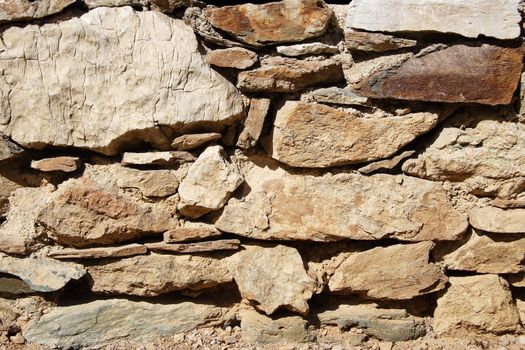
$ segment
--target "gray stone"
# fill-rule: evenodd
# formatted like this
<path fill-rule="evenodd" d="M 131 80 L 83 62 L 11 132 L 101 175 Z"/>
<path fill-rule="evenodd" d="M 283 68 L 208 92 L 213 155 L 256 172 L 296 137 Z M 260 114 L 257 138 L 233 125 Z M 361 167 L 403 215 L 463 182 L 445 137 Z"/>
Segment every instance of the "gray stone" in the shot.
<path fill-rule="evenodd" d="M 276 49 L 279 54 L 286 56 L 292 57 L 296 57 L 305 55 L 309 55 L 332 54 L 339 53 L 339 49 L 335 46 L 328 45 L 318 42 L 312 43 L 305 43 L 288 46 L 278 46 Z"/>
<path fill-rule="evenodd" d="M 327 88 L 322 88 L 311 91 L 307 96 L 316 102 L 337 104 L 346 105 L 352 105 L 365 106 L 369 104 L 369 99 L 358 95 L 354 92 L 348 89 L 339 88 L 335 87 L 331 87 Z"/>

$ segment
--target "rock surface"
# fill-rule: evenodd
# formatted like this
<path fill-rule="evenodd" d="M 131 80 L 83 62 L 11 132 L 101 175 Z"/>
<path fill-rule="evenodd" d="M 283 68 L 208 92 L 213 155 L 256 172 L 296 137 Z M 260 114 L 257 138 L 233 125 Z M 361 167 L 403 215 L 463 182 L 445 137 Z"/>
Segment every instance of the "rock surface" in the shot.
<path fill-rule="evenodd" d="M 19 146 L 10 140 L 4 135 L 0 132 L 0 161 L 11 159 L 23 152 L 23 149 Z"/>
<path fill-rule="evenodd" d="M 525 234 L 525 209 L 508 209 L 506 210 L 489 206 L 485 206 L 487 207 L 475 208 L 469 212 L 469 220 L 471 225 L 475 228 L 479 230 L 495 233 L 521 233 Z"/>
<path fill-rule="evenodd" d="M 416 40 L 400 38 L 390 35 L 379 33 L 367 32 L 354 30 L 350 28 L 345 28 L 344 35 L 345 33 L 345 43 L 347 48 L 352 51 L 379 52 L 385 52 L 398 50 L 404 48 L 408 48 L 416 46 L 417 42 Z"/>
<path fill-rule="evenodd" d="M 492 105 L 509 104 L 516 89 L 521 75 L 523 55 L 518 50 L 510 48 L 503 48 L 486 44 L 478 47 L 459 44 L 440 49 L 429 50 L 406 60 L 402 64 L 383 71 L 379 71 L 366 78 L 354 87 L 358 93 L 364 96 L 376 98 L 391 98 L 405 100 L 417 100 L 439 102 L 467 102 Z"/>
<path fill-rule="evenodd" d="M 191 153 L 183 151 L 165 151 L 161 152 L 142 152 L 138 153 L 132 152 L 125 152 L 122 157 L 121 164 L 126 165 L 173 165 L 186 163 L 195 161 L 197 159 Z"/>
<path fill-rule="evenodd" d="M 332 54 L 339 53 L 339 50 L 336 46 L 328 45 L 318 42 L 313 43 L 299 44 L 288 46 L 278 46 L 276 49 L 279 54 L 290 57 L 296 57 L 306 55 L 311 55 Z"/>
<path fill-rule="evenodd" d="M 31 167 L 34 169 L 45 172 L 59 171 L 64 172 L 74 172 L 80 168 L 81 162 L 78 157 L 62 156 L 63 157 L 47 158 L 31 161 Z"/>
<path fill-rule="evenodd" d="M 23 146 L 41 148 L 46 145 L 88 148 L 111 156 L 128 145 L 144 141 L 168 148 L 170 141 L 166 136 L 166 131 L 196 124 L 207 127 L 229 125 L 243 114 L 243 106 L 241 96 L 232 85 L 203 62 L 195 35 L 183 22 L 154 11 L 136 12 L 129 7 L 117 8 L 98 8 L 76 18 L 41 26 L 11 27 L 2 33 L 2 46 L 0 52 L 0 69 L 5 73 L 0 80 L 0 93 L 5 102 L 0 106 L 0 130 Z M 163 125 L 163 130 L 158 129 L 157 125 Z M 151 65 L 152 61 L 163 63 Z"/>
<path fill-rule="evenodd" d="M 23 186 L 14 181 L 9 179 L 10 178 L 5 177 L 0 174 L 0 217 L 4 216 L 8 211 L 10 206 L 9 202 L 9 198 L 12 192 Z"/>
<path fill-rule="evenodd" d="M 250 100 L 250 107 L 247 118 L 244 122 L 243 128 L 238 138 L 236 146 L 246 149 L 255 146 L 259 139 L 260 135 L 261 135 L 265 120 L 267 114 L 270 106 L 271 100 L 267 98 L 255 98 Z"/>
<path fill-rule="evenodd" d="M 28 284 L 21 280 L 17 278 L 4 277 L 0 277 L 0 294 L 20 295 L 33 293 L 34 292 Z M 2 325 L 5 324 L 5 320 L 3 317 L 2 312 L 0 309 L 0 332 L 2 329 Z M 1 309 L 1 305 L 0 308 Z"/>
<path fill-rule="evenodd" d="M 258 60 L 258 56 L 255 52 L 242 48 L 229 48 L 225 49 L 219 49 L 207 52 L 206 56 L 206 60 L 210 65 L 220 67 L 227 68 L 246 69 L 254 65 Z"/>
<path fill-rule="evenodd" d="M 167 197 L 176 193 L 180 182 L 183 176 L 178 171 L 172 170 L 139 170 L 126 167 L 117 164 L 109 167 L 99 167 L 98 170 L 102 173 L 104 178 L 116 178 L 115 182 L 117 187 L 128 190 L 135 189 L 139 191 L 143 196 L 157 198 Z"/>
<path fill-rule="evenodd" d="M 169 243 L 176 243 L 217 237 L 221 235 L 221 232 L 216 229 L 214 225 L 197 222 L 187 222 L 178 227 L 176 227 L 165 232 L 164 233 L 164 242 Z"/>
<path fill-rule="evenodd" d="M 255 342 L 263 344 L 272 344 L 285 342 L 298 344 L 307 342 L 313 340 L 313 336 L 309 334 L 307 321 L 298 316 L 290 316 L 273 319 L 269 317 L 252 310 L 245 310 L 240 314 L 242 333 L 243 338 L 251 342 Z"/>
<path fill-rule="evenodd" d="M 390 159 L 381 160 L 373 162 L 362 167 L 357 170 L 363 174 L 369 174 L 383 170 L 391 170 L 397 166 L 404 160 L 409 157 L 415 154 L 416 152 L 412 150 L 408 151 L 405 151 L 397 155 Z"/>
<path fill-rule="evenodd" d="M 90 259 L 111 258 L 130 257 L 128 256 L 142 255 L 146 254 L 148 249 L 144 245 L 135 243 L 127 245 L 114 247 L 102 247 L 83 249 L 62 249 L 49 253 L 48 256 L 57 259 Z"/>
<path fill-rule="evenodd" d="M 0 8 L 0 23 L 6 22 L 37 19 L 61 12 L 65 8 L 75 2 L 74 0 L 44 0 L 40 1 L 20 0 L 5 0 Z"/>
<path fill-rule="evenodd" d="M 150 250 L 155 252 L 166 253 L 172 253 L 187 254 L 207 252 L 230 250 L 239 250 L 240 241 L 236 239 L 225 239 L 223 240 L 217 240 L 201 242 L 181 243 L 168 243 L 164 242 L 152 243 L 146 243 L 145 246 Z"/>
<path fill-rule="evenodd" d="M 314 90 L 309 93 L 309 97 L 316 102 L 336 104 L 347 105 L 356 105 L 363 106 L 368 104 L 369 100 L 368 98 L 360 96 L 356 94 L 352 91 L 348 89 L 333 87 L 329 88 L 322 88 Z"/>
<path fill-rule="evenodd" d="M 302 102 L 287 101 L 277 113 L 271 138 L 271 144 L 267 148 L 268 153 L 275 159 L 294 167 L 324 168 L 333 166 L 372 161 L 389 157 L 420 135 L 424 134 L 437 125 L 439 116 L 431 112 L 415 113 L 404 116 L 379 118 L 369 117 L 356 110 L 346 113 L 334 108 L 319 104 L 310 104 Z"/>
<path fill-rule="evenodd" d="M 206 15 L 210 23 L 216 28 L 233 36 L 238 40 L 253 46 L 263 46 L 276 43 L 297 42 L 320 36 L 325 32 L 333 15 L 332 10 L 322 2 L 315 0 L 284 0 L 276 2 L 258 5 L 246 4 L 207 9 Z"/>
<path fill-rule="evenodd" d="M 208 143 L 219 140 L 223 136 L 219 133 L 202 133 L 200 134 L 188 134 L 180 136 L 174 139 L 171 145 L 179 151 L 183 151 L 195 149 L 200 147 Z"/>

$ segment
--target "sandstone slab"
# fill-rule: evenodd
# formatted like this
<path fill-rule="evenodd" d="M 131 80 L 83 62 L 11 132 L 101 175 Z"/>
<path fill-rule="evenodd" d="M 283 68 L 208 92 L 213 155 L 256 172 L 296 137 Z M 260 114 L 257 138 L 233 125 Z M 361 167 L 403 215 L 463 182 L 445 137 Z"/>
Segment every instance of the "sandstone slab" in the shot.
<path fill-rule="evenodd" d="M 270 106 L 271 100 L 266 98 L 254 98 L 250 100 L 250 107 L 247 118 L 244 122 L 242 131 L 239 135 L 236 146 L 247 149 L 256 145 L 262 132 L 265 120 Z"/>
<path fill-rule="evenodd" d="M 223 136 L 219 133 L 203 133 L 199 134 L 188 134 L 180 136 L 174 139 L 171 145 L 179 151 L 183 151 L 190 150 L 201 147 L 206 144 L 211 142 L 218 141 Z"/>
<path fill-rule="evenodd" d="M 308 93 L 308 97 L 312 99 L 315 102 L 327 103 L 345 105 L 356 105 L 363 106 L 368 105 L 369 99 L 365 97 L 358 95 L 352 91 L 348 89 L 339 88 L 335 87 L 330 87 L 328 88 L 322 88 L 316 89 Z"/>
<path fill-rule="evenodd" d="M 410 157 L 416 153 L 413 149 L 409 151 L 405 151 L 389 159 L 379 160 L 366 165 L 358 169 L 359 172 L 363 174 L 369 174 L 383 170 L 391 170 L 398 166 L 400 162 L 401 162 L 407 158 Z"/>
<path fill-rule="evenodd" d="M 210 212 L 222 208 L 234 190 L 243 182 L 243 178 L 237 167 L 226 158 L 224 149 L 220 146 L 210 146 L 202 153 L 188 171 L 187 175 L 181 183 L 178 190 L 181 200 L 178 206 L 179 211 L 184 215 L 193 218 L 197 218 Z"/>
<path fill-rule="evenodd" d="M 267 148 L 268 153 L 276 160 L 295 167 L 321 168 L 356 163 L 366 162 L 390 157 L 417 137 L 427 132 L 437 125 L 439 117 L 436 113 L 414 113 L 399 117 L 371 118 L 356 110 L 347 113 L 325 105 L 291 101 L 287 101 L 277 113 L 271 138 L 271 144 Z"/>
<path fill-rule="evenodd" d="M 385 52 L 398 50 L 404 48 L 408 48 L 416 46 L 418 44 L 416 40 L 401 38 L 390 35 L 379 33 L 360 31 L 354 30 L 351 28 L 345 28 L 344 34 L 345 36 L 345 45 L 349 50 L 354 51 L 377 52 Z"/>
<path fill-rule="evenodd" d="M 463 102 L 493 105 L 509 104 L 520 80 L 522 65 L 522 53 L 515 49 L 498 47 L 486 44 L 478 47 L 459 44 L 437 50 L 429 50 L 404 61 L 401 65 L 377 72 L 367 77 L 354 87 L 358 93 L 364 96 L 376 98 L 391 98 L 405 100 L 416 100 L 440 102 Z"/>
<path fill-rule="evenodd" d="M 487 207 L 475 208 L 469 212 L 469 220 L 471 225 L 475 228 L 479 230 L 495 233 L 521 233 L 525 234 L 525 209 L 506 209 L 506 210 L 490 206 L 485 206 Z"/>
<path fill-rule="evenodd" d="M 210 65 L 225 68 L 246 69 L 254 65 L 258 60 L 258 56 L 255 52 L 242 48 L 235 48 L 219 49 L 207 52 L 206 56 L 206 60 Z"/>
<path fill-rule="evenodd" d="M 326 30 L 333 15 L 332 11 L 323 1 L 309 0 L 283 0 L 281 1 L 258 5 L 246 4 L 209 9 L 205 12 L 209 21 L 214 27 L 231 35 L 240 41 L 253 46 L 261 46 L 278 43 L 293 42 L 299 42 L 322 35 Z"/>
<path fill-rule="evenodd" d="M 515 330 L 520 320 L 518 312 L 512 298 L 508 283 L 502 278 L 495 275 L 475 275 L 477 276 L 449 277 L 450 286 L 446 293 L 438 299 L 434 315 L 433 329 L 438 333 L 453 333 L 465 328 L 473 329 L 483 332 L 490 332 L 499 333 Z"/>
<path fill-rule="evenodd" d="M 137 189 L 143 196 L 157 198 L 161 198 L 170 196 L 176 193 L 180 182 L 183 176 L 178 171 L 165 169 L 151 170 L 140 170 L 126 167 L 115 164 L 108 167 L 99 167 L 96 171 L 100 171 L 104 177 L 111 178 L 116 178 L 116 187 L 123 189 Z"/>
<path fill-rule="evenodd" d="M 33 160 L 31 163 L 31 168 L 35 169 L 40 171 L 47 172 L 59 171 L 68 173 L 77 171 L 81 165 L 81 161 L 78 157 L 62 156 L 63 157 L 46 158 L 38 160 Z"/>
<path fill-rule="evenodd" d="M 25 20 L 30 20 L 45 17 L 60 12 L 65 8 L 75 2 L 74 0 L 48 0 L 40 1 L 18 0 L 5 0 L 0 8 L 0 23 L 7 22 Z"/>
<path fill-rule="evenodd" d="M 343 261 L 329 280 L 328 287 L 331 292 L 343 294 L 359 294 L 368 299 L 381 299 L 404 300 L 443 289 L 447 281 L 447 277 L 443 273 L 435 264 L 429 262 L 430 249 L 435 245 L 431 242 L 421 242 L 416 244 L 402 245 L 395 245 L 384 248 L 380 247 L 358 253 L 352 254 Z"/>
<path fill-rule="evenodd" d="M 146 243 L 145 246 L 150 250 L 155 252 L 166 253 L 188 254 L 218 251 L 233 250 L 238 250 L 241 242 L 237 239 L 224 239 L 222 240 L 217 240 L 200 242 L 182 243 L 168 243 L 164 242 L 152 243 Z"/>
<path fill-rule="evenodd" d="M 147 340 L 156 337 L 168 337 L 178 333 L 187 332 L 202 326 L 212 326 L 217 325 L 222 321 L 224 309 L 210 305 L 187 302 L 165 305 L 156 303 L 138 302 L 120 299 L 111 299 L 109 300 L 100 300 L 84 304 L 56 308 L 28 326 L 24 332 L 24 336 L 28 342 L 45 345 L 50 347 L 69 348 L 82 348 L 103 346 L 113 341 L 120 340 L 124 336 L 129 340 Z"/>
<path fill-rule="evenodd" d="M 197 159 L 191 153 L 183 151 L 166 151 L 160 152 L 125 152 L 122 157 L 121 164 L 126 165 L 171 165 L 182 164 L 195 161 Z"/>
<path fill-rule="evenodd" d="M 214 225 L 198 222 L 186 222 L 179 226 L 164 232 L 164 242 L 169 243 L 176 243 L 199 240 L 209 238 L 214 238 L 220 236 L 221 232 L 216 229 Z"/>
<path fill-rule="evenodd" d="M 0 161 L 11 159 L 23 152 L 23 149 L 15 143 L 10 140 L 4 135 L 0 132 Z"/>
<path fill-rule="evenodd" d="M 117 154 L 124 148 L 144 142 L 168 149 L 172 140 L 171 131 L 198 126 L 211 129 L 231 124 L 243 114 L 242 98 L 234 86 L 207 65 L 198 50 L 198 42 L 192 30 L 181 21 L 155 11 L 136 12 L 130 7 L 110 8 L 101 6 L 79 17 L 40 26 L 32 25 L 24 27 L 13 26 L 3 32 L 0 50 L 0 68 L 4 73 L 0 79 L 0 95 L 4 101 L 0 106 L 0 130 L 22 146 L 41 149 L 46 145 L 87 148 L 109 155 Z M 33 4 L 48 3 L 39 1 Z"/>
<path fill-rule="evenodd" d="M 272 92 L 287 93 L 300 91 L 308 87 L 320 84 L 336 83 L 344 80 L 341 63 L 329 59 L 320 61 L 310 61 L 279 57 L 272 57 L 263 61 L 261 67 L 253 70 L 241 72 L 238 76 L 237 88 L 245 92 Z"/>
<path fill-rule="evenodd" d="M 307 55 L 311 55 L 334 54 L 339 53 L 339 50 L 336 46 L 328 45 L 318 42 L 312 43 L 305 43 L 288 46 L 278 46 L 276 49 L 279 54 L 290 57 L 295 57 Z"/>
<path fill-rule="evenodd" d="M 307 314 L 309 310 L 308 300 L 312 297 L 315 286 L 315 282 L 307 275 L 299 252 L 294 248 L 278 245 L 274 247 L 266 247 L 247 245 L 244 249 L 230 257 L 227 262 L 228 268 L 236 283 L 243 298 L 247 300 L 256 308 L 269 315 L 282 308 L 303 314 Z"/>
<path fill-rule="evenodd" d="M 414 32 L 427 31 L 458 34 L 470 38 L 476 38 L 481 35 L 501 39 L 516 39 L 520 34 L 519 24 L 521 19 L 518 9 L 519 0 L 432 0 L 423 2 L 415 0 L 377 0 L 372 2 L 365 0 L 357 0 L 350 3 L 346 23 L 348 27 L 380 32 Z"/>
<path fill-rule="evenodd" d="M 67 248 L 54 251 L 48 254 L 48 256 L 56 259 L 89 259 L 112 258 L 126 257 L 146 254 L 148 250 L 143 244 L 130 244 L 128 245 L 113 247 L 102 247 L 83 249 L 67 249 Z"/>

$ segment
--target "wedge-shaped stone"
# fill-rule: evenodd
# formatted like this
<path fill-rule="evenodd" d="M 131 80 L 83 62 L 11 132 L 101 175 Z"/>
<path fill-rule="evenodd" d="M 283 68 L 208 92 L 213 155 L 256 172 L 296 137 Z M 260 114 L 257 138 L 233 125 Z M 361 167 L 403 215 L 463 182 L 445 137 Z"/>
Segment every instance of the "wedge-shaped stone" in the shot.
<path fill-rule="evenodd" d="M 177 150 L 182 151 L 198 148 L 208 143 L 219 140 L 223 136 L 219 133 L 203 133 L 199 134 L 186 134 L 178 137 L 174 139 L 172 143 L 172 147 L 176 148 Z"/>
<path fill-rule="evenodd" d="M 307 55 L 311 55 L 332 54 L 339 53 L 339 49 L 335 46 L 328 45 L 318 42 L 308 43 L 299 44 L 288 46 L 278 46 L 276 49 L 278 53 L 285 56 L 294 57 L 302 56 Z"/>
<path fill-rule="evenodd" d="M 281 169 L 274 170 L 255 166 L 247 173 L 246 183 L 251 188 L 248 195 L 241 200 L 231 198 L 215 226 L 223 231 L 258 239 L 333 241 L 347 239 L 374 240 L 388 238 L 410 241 L 437 240 L 456 240 L 460 238 L 468 226 L 466 218 L 455 210 L 449 201 L 445 192 L 439 184 L 410 177 L 378 174 L 371 176 L 364 176 L 356 174 L 343 174 L 318 176 L 290 174 Z"/>
<path fill-rule="evenodd" d="M 214 326 L 223 321 L 224 309 L 212 305 L 187 302 L 165 305 L 156 303 L 138 302 L 120 299 L 112 299 L 108 300 L 99 300 L 85 304 L 57 308 L 42 316 L 37 322 L 33 323 L 25 330 L 24 335 L 28 342 L 45 345 L 54 348 L 61 348 L 65 349 L 99 347 L 121 339 L 124 335 L 127 341 L 143 341 L 157 337 L 167 337 L 178 333 L 187 332 L 202 326 Z"/>
<path fill-rule="evenodd" d="M 255 146 L 259 139 L 260 135 L 261 135 L 265 120 L 267 114 L 272 100 L 265 98 L 250 99 L 250 109 L 247 117 L 244 123 L 243 128 L 238 138 L 236 146 L 246 149 Z"/>
<path fill-rule="evenodd" d="M 237 239 L 225 239 L 223 240 L 217 240 L 200 242 L 182 243 L 168 243 L 164 242 L 150 243 L 146 243 L 145 246 L 152 251 L 164 253 L 171 253 L 186 254 L 208 252 L 230 250 L 238 250 L 241 242 Z"/>
<path fill-rule="evenodd" d="M 221 232 L 216 229 L 214 225 L 197 222 L 186 222 L 177 227 L 176 227 L 168 231 L 164 232 L 164 242 L 169 243 L 175 243 L 184 242 L 217 237 L 221 235 Z"/>
<path fill-rule="evenodd" d="M 506 199 L 496 198 L 487 203 L 492 206 L 503 209 L 510 209 L 525 208 L 525 199 Z"/>
<path fill-rule="evenodd" d="M 102 7 L 91 11 L 79 17 L 42 26 L 10 27 L 2 33 L 0 48 L 0 70 L 4 72 L 0 79 L 0 130 L 24 147 L 41 148 L 47 145 L 89 148 L 110 155 L 117 154 L 122 148 L 144 141 L 169 150 L 172 137 L 171 130 L 196 126 L 209 128 L 232 124 L 243 112 L 242 98 L 233 85 L 205 64 L 198 50 L 198 43 L 192 30 L 181 21 L 155 11 L 136 12 L 131 7 L 111 8 Z"/>
<path fill-rule="evenodd" d="M 358 93 L 364 96 L 376 98 L 391 98 L 405 100 L 416 100 L 442 102 L 463 102 L 493 105 L 509 104 L 520 80 L 522 65 L 522 54 L 516 49 L 499 47 L 485 44 L 479 47 L 463 45 L 456 45 L 446 48 L 427 51 L 404 61 L 401 65 L 392 67 L 386 70 L 381 70 L 367 77 L 354 87 Z"/>
<path fill-rule="evenodd" d="M 427 0 L 423 2 L 416 0 L 355 0 L 350 3 L 347 17 L 346 26 L 372 31 L 387 32 L 412 32 L 427 31 L 457 34 L 471 38 L 476 38 L 481 35 L 501 39 L 516 39 L 520 34 L 519 24 L 521 19 L 518 9 L 519 0 Z"/>
<path fill-rule="evenodd" d="M 232 278 L 224 260 L 216 257 L 199 255 L 161 255 L 153 253 L 145 256 L 138 256 L 116 260 L 101 260 L 91 264 L 85 264 L 93 281 L 92 291 L 100 293 L 146 296 L 154 296 L 178 290 L 200 290 L 231 282 Z"/>
<path fill-rule="evenodd" d="M 312 297 L 315 287 L 315 283 L 307 274 L 299 252 L 294 248 L 278 245 L 274 247 L 247 246 L 244 249 L 230 257 L 227 262 L 229 270 L 233 276 L 243 298 L 249 301 L 256 308 L 269 315 L 282 308 L 297 312 L 301 314 L 307 314 L 309 310 L 308 300 Z"/>
<path fill-rule="evenodd" d="M 208 9 L 206 15 L 210 23 L 216 28 L 234 36 L 238 40 L 253 46 L 263 46 L 277 43 L 294 42 L 299 42 L 322 35 L 326 30 L 333 15 L 332 11 L 323 1 L 313 0 L 285 0 L 261 5 L 247 4 Z"/>
<path fill-rule="evenodd" d="M 56 261 L 51 259 L 31 258 L 17 258 L 0 253 L 0 273 L 5 273 L 16 276 L 25 282 L 32 290 L 40 292 L 50 292 L 59 290 L 72 280 L 77 280 L 84 276 L 87 271 L 80 265 Z"/>
<path fill-rule="evenodd" d="M 429 262 L 430 249 L 435 245 L 431 242 L 421 242 L 416 244 L 390 246 L 385 248 L 381 247 L 358 253 L 352 254 L 342 262 L 330 279 L 328 285 L 330 292 L 347 294 L 352 293 L 360 294 L 366 298 L 375 299 L 383 299 L 402 300 L 437 291 L 445 288 L 447 278 L 437 266 Z"/>
<path fill-rule="evenodd" d="M 345 44 L 348 49 L 354 51 L 361 51 L 384 52 L 399 50 L 399 49 L 413 47 L 417 45 L 417 41 L 415 40 L 400 38 L 395 37 L 395 36 L 378 33 L 359 31 L 354 30 L 350 28 L 345 28 Z"/>
<path fill-rule="evenodd" d="M 0 23 L 5 22 L 35 19 L 45 17 L 60 12 L 65 8 L 75 2 L 75 0 L 44 0 L 40 1 L 20 0 L 4 0 L 0 9 Z"/>
<path fill-rule="evenodd" d="M 439 116 L 433 113 L 414 113 L 399 117 L 369 118 L 357 110 L 345 113 L 337 109 L 320 104 L 314 104 L 292 101 L 287 101 L 277 113 L 271 138 L 271 144 L 266 147 L 269 154 L 275 159 L 292 166 L 301 167 L 319 168 L 372 161 L 389 157 L 418 136 L 424 134 L 437 125 Z"/>
<path fill-rule="evenodd" d="M 246 69 L 252 66 L 256 63 L 258 59 L 258 55 L 254 52 L 243 48 L 228 48 L 226 49 L 220 49 L 207 52 L 206 56 L 206 60 L 210 65 L 220 67 L 227 68 Z"/>
<path fill-rule="evenodd" d="M 183 151 L 166 151 L 162 152 L 125 152 L 122 157 L 121 164 L 126 165 L 173 165 L 182 164 L 195 161 L 196 157 L 191 154 L 191 153 Z"/>
<path fill-rule="evenodd" d="M 469 220 L 471 225 L 475 228 L 479 230 L 495 233 L 521 233 L 525 234 L 525 209 L 508 209 L 506 210 L 489 206 L 479 208 L 475 208 L 469 212 Z"/>
<path fill-rule="evenodd" d="M 523 155 L 525 151 L 525 124 L 494 120 L 482 120 L 465 128 L 452 126 L 444 128 L 432 144 L 416 159 L 407 160 L 403 165 L 403 171 L 407 174 L 436 181 L 450 181 L 461 182 L 470 188 L 471 193 L 485 195 L 495 195 L 506 198 L 522 192 L 525 187 L 525 159 Z M 497 116 L 479 112 L 481 118 L 493 118 Z"/>
<path fill-rule="evenodd" d="M 0 277 L 0 294 L 6 294 L 17 295 L 30 294 L 34 292 L 29 285 L 22 280 L 17 278 L 7 277 Z M 2 318 L 1 311 L 0 312 L 0 319 L 4 322 Z"/>
<path fill-rule="evenodd" d="M 405 151 L 393 157 L 393 158 L 376 161 L 366 165 L 358 169 L 359 172 L 363 174 L 369 174 L 383 170 L 391 170 L 398 166 L 400 162 L 416 153 L 413 149 L 409 151 Z"/>
<path fill-rule="evenodd" d="M 344 80 L 341 63 L 329 59 L 320 61 L 310 61 L 279 57 L 272 57 L 265 60 L 260 68 L 249 71 L 243 71 L 238 76 L 237 87 L 241 90 L 247 92 L 272 92 L 287 93 L 300 91 L 308 87 L 320 84 L 336 83 Z"/>
<path fill-rule="evenodd" d="M 38 160 L 31 161 L 31 167 L 34 169 L 45 172 L 59 171 L 64 172 L 73 172 L 79 169 L 81 162 L 78 157 L 62 156 L 63 157 L 46 158 Z"/>
<path fill-rule="evenodd" d="M 308 93 L 308 97 L 312 99 L 315 102 L 328 103 L 346 105 L 360 105 L 364 106 L 368 104 L 369 100 L 368 98 L 360 96 L 356 94 L 352 91 L 348 89 L 339 88 L 335 87 L 330 87 L 328 88 L 322 88 L 311 91 L 313 92 Z"/>
<path fill-rule="evenodd" d="M 23 150 L 20 146 L 19 146 L 10 140 L 4 135 L 0 132 L 0 161 L 2 161 L 10 159 L 15 157 L 24 151 Z"/>
<path fill-rule="evenodd" d="M 115 164 L 105 167 L 103 166 L 96 169 L 102 173 L 106 173 L 108 177 L 116 178 L 116 186 L 123 189 L 137 189 L 143 195 L 147 197 L 159 197 L 157 198 L 167 197 L 176 193 L 180 182 L 184 176 L 178 172 L 180 171 L 159 169 L 160 170 L 140 170 L 124 167 L 117 164 Z"/>
<path fill-rule="evenodd" d="M 102 247 L 83 249 L 62 249 L 49 253 L 48 256 L 57 259 L 90 259 L 109 258 L 126 257 L 146 254 L 148 250 L 143 244 L 130 244 L 128 245 L 113 247 Z"/>
<path fill-rule="evenodd" d="M 433 329 L 438 333 L 448 333 L 452 334 L 463 329 L 476 330 L 480 332 L 490 332 L 497 333 L 513 331 L 517 328 L 520 318 L 518 311 L 515 305 L 507 282 L 502 278 L 495 275 L 475 275 L 477 276 L 455 277 L 449 277 L 450 286 L 446 293 L 438 299 L 434 315 Z"/>

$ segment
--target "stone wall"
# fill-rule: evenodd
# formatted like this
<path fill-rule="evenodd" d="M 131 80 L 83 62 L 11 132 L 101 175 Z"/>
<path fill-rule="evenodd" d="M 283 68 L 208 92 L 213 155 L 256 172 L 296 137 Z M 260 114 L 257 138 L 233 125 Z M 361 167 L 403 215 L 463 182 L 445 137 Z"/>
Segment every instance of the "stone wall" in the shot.
<path fill-rule="evenodd" d="M 523 348 L 525 315 L 525 116 L 519 88 L 523 69 L 522 5 L 519 0 L 354 0 L 347 4 L 328 4 L 320 0 L 291 0 L 253 5 L 191 0 L 7 0 L 0 5 L 0 349 L 26 346 L 31 349 L 103 347 L 129 349 L 147 345 L 154 348 L 252 349 L 288 343 L 286 349 L 346 349 L 354 346 L 373 349 Z"/>

